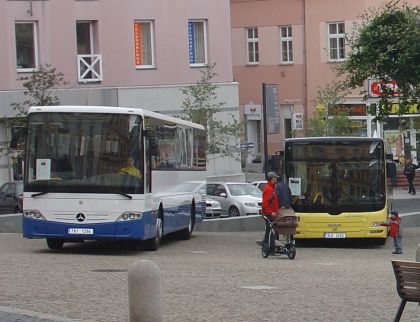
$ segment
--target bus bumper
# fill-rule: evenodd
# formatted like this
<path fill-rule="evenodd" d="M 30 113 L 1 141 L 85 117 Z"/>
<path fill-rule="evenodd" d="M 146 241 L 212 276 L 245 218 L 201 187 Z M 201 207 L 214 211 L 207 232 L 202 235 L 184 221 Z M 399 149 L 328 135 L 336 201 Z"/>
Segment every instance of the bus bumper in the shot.
<path fill-rule="evenodd" d="M 144 240 L 154 237 L 156 231 L 155 224 L 152 220 L 151 216 L 143 216 L 142 219 L 95 224 L 78 224 L 60 223 L 44 220 L 40 220 L 23 217 L 22 226 L 23 237 L 28 238 L 49 238 L 69 240 L 89 240 L 112 239 L 129 239 Z"/>

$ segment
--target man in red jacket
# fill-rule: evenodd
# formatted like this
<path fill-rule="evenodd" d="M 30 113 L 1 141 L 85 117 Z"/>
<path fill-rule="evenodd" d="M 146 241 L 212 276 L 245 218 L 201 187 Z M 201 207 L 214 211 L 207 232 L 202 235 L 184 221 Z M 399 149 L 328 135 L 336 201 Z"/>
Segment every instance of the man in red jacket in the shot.
<path fill-rule="evenodd" d="M 262 203 L 262 215 L 267 216 L 271 221 L 275 221 L 277 216 L 276 217 L 276 212 L 278 209 L 278 197 L 275 188 L 275 184 L 277 183 L 278 175 L 272 171 L 267 174 L 268 181 L 263 190 Z M 268 245 L 269 234 L 270 230 L 270 226 L 266 223 L 266 229 L 264 239 L 264 243 Z"/>

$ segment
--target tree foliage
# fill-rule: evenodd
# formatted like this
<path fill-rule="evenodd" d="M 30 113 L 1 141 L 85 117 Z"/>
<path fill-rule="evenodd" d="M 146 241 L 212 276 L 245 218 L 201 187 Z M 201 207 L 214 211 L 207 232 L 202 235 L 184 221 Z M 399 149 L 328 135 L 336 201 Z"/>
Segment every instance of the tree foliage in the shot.
<path fill-rule="evenodd" d="M 307 136 L 350 136 L 355 134 L 355 130 L 351 123 L 350 119 L 346 113 L 341 113 L 330 115 L 330 109 L 335 106 L 341 104 L 346 92 L 343 82 L 332 81 L 331 83 L 327 84 L 323 87 L 317 87 L 317 97 L 315 101 L 317 107 L 312 118 L 307 120 L 306 133 Z"/>
<path fill-rule="evenodd" d="M 58 97 L 53 93 L 56 89 L 67 84 L 64 79 L 64 74 L 58 71 L 49 64 L 42 65 L 29 76 L 22 77 L 18 80 L 23 81 L 22 85 L 24 88 L 24 94 L 27 99 L 19 103 L 12 103 L 11 106 L 16 112 L 15 122 L 22 122 L 22 117 L 26 117 L 29 106 L 42 106 L 59 105 L 60 103 Z"/>
<path fill-rule="evenodd" d="M 346 84 L 351 88 L 362 87 L 369 78 L 380 82 L 381 94 L 379 98 L 379 107 L 376 112 L 376 106 L 372 106 L 370 113 L 380 119 L 386 118 L 390 114 L 393 103 L 399 103 L 399 114 L 406 113 L 411 105 L 419 102 L 420 90 L 420 6 L 412 7 L 406 4 L 400 4 L 400 1 L 388 2 L 381 8 L 367 11 L 362 15 L 360 23 L 356 25 L 354 33 L 348 37 L 347 41 L 351 51 L 346 60 L 338 69 L 340 74 L 346 74 Z M 398 93 L 385 84 L 395 80 L 398 87 Z M 366 99 L 366 91 L 363 91 Z"/>
<path fill-rule="evenodd" d="M 11 106 L 16 113 L 15 116 L 9 119 L 3 118 L 7 128 L 12 128 L 11 127 L 24 129 L 26 126 L 26 117 L 30 106 L 36 106 L 59 105 L 60 103 L 58 97 L 53 93 L 56 89 L 67 84 L 64 79 L 64 75 L 60 72 L 58 72 L 50 65 L 46 64 L 45 66 L 41 65 L 36 71 L 32 72 L 30 76 L 22 77 L 17 80 L 23 81 L 24 95 L 27 98 L 22 102 L 16 102 L 11 104 Z M 7 154 L 10 152 L 8 148 L 1 152 Z M 20 132 L 22 136 L 24 132 Z"/>
<path fill-rule="evenodd" d="M 205 127 L 207 136 L 207 151 L 208 159 L 220 157 L 232 157 L 239 161 L 240 153 L 240 148 L 239 144 L 242 133 L 242 125 L 232 113 L 229 120 L 217 118 L 217 113 L 221 112 L 221 108 L 227 103 L 218 101 L 216 92 L 217 86 L 210 81 L 216 76 L 215 69 L 215 64 L 206 67 L 200 70 L 201 74 L 201 78 L 193 85 L 186 86 L 182 91 L 185 96 L 182 106 L 182 111 L 181 118 L 203 125 Z"/>

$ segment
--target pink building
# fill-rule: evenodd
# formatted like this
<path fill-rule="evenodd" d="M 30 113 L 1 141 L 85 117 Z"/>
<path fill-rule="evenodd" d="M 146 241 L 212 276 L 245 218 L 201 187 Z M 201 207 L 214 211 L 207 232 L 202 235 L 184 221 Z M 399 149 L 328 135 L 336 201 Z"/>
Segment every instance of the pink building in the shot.
<path fill-rule="evenodd" d="M 373 0 L 336 1 L 332 0 L 267 0 L 263 1 L 241 0 L 231 0 L 232 40 L 232 47 L 234 78 L 240 85 L 240 113 L 246 124 L 246 140 L 255 143 L 249 154 L 248 163 L 265 153 L 262 146 L 262 125 L 261 108 L 263 103 L 262 90 L 262 83 L 273 84 L 278 93 L 278 126 L 268 134 L 268 154 L 271 155 L 282 150 L 284 139 L 293 136 L 304 136 L 304 120 L 313 117 L 316 105 L 317 89 L 331 83 L 336 77 L 332 68 L 346 59 L 349 49 L 345 43 L 345 34 L 353 32 L 353 23 L 358 21 L 361 14 L 371 7 L 379 7 L 384 1 Z M 396 118 L 387 125 L 380 124 L 377 128 L 372 116 L 367 114 L 366 103 L 356 90 L 351 94 L 347 96 L 340 107 L 348 113 L 358 128 L 361 135 L 371 136 L 376 132 L 384 137 L 396 135 Z M 410 117 L 411 127 L 408 137 L 413 150 L 420 150 L 416 137 L 420 135 L 416 130 L 420 125 L 416 118 Z M 418 0 L 410 0 L 411 5 L 419 5 Z M 373 96 L 370 101 L 376 101 Z M 395 156 L 399 154 L 393 150 Z"/>
<path fill-rule="evenodd" d="M 238 106 L 238 85 L 233 80 L 230 29 L 230 5 L 228 0 L 179 0 L 175 1 L 153 0 L 69 0 L 29 1 L 0 1 L 0 43 L 7 44 L 0 47 L 0 66 L 3 66 L 0 81 L 1 116 L 12 117 L 15 112 L 10 108 L 10 103 L 23 101 L 22 83 L 16 79 L 35 70 L 41 65 L 50 64 L 63 74 L 69 85 L 58 92 L 61 104 L 74 105 L 102 105 L 139 107 L 168 114 L 179 113 L 184 97 L 180 90 L 200 78 L 199 68 L 215 63 L 217 76 L 213 80 L 218 87 L 219 99 L 227 104 L 222 113 L 237 114 Z M 11 158 L 1 158 L 0 163 L 0 181 L 17 179 L 21 173 L 15 153 Z M 240 163 L 226 159 L 220 167 L 210 163 L 210 175 L 240 175 Z M 1 145 L 6 146 L 14 132 L 0 124 Z"/>

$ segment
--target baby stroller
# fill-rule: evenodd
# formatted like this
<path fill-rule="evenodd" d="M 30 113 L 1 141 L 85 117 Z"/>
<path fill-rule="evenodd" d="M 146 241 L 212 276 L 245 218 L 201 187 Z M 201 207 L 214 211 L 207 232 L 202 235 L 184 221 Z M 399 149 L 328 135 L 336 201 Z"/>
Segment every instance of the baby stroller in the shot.
<path fill-rule="evenodd" d="M 266 258 L 272 255 L 279 255 L 283 254 L 288 256 L 289 259 L 293 260 L 296 255 L 296 249 L 294 245 L 295 243 L 293 236 L 296 232 L 298 217 L 294 216 L 286 216 L 282 217 L 279 221 L 273 222 L 266 216 L 263 216 L 266 225 L 269 225 L 269 233 L 268 244 L 264 242 L 261 243 L 261 252 L 263 257 Z M 279 239 L 281 235 L 283 238 Z"/>

